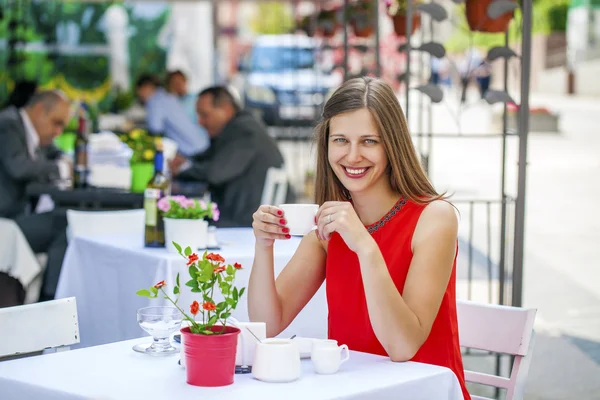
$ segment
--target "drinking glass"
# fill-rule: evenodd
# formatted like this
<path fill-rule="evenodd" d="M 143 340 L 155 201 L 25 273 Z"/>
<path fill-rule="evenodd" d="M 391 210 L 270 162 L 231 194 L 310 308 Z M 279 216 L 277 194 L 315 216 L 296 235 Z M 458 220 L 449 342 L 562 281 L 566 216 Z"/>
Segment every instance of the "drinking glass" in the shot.
<path fill-rule="evenodd" d="M 139 352 L 155 356 L 163 356 L 167 355 L 178 354 L 180 351 L 170 344 L 170 335 L 179 329 L 183 320 L 183 316 L 179 310 L 175 307 L 167 306 L 153 306 L 141 308 L 137 311 L 137 320 L 141 328 L 153 337 L 153 342 L 151 343 L 134 345 L 133 349 Z"/>

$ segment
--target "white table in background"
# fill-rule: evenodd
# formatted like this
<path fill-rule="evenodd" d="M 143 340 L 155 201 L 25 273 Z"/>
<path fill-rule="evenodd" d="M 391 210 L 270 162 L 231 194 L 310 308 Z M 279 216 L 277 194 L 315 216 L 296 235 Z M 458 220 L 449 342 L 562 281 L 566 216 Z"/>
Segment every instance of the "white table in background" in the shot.
<path fill-rule="evenodd" d="M 2 400 L 54 400 L 95 399 L 99 400 L 206 399 L 253 399 L 320 400 L 330 399 L 459 400 L 463 399 L 459 384 L 453 372 L 447 368 L 419 363 L 392 363 L 389 358 L 363 353 L 351 352 L 349 361 L 343 364 L 339 372 L 333 375 L 318 375 L 314 371 L 310 360 L 302 360 L 302 376 L 295 382 L 274 384 L 261 382 L 253 378 L 251 374 L 236 375 L 234 384 L 218 388 L 202 388 L 186 384 L 185 371 L 177 363 L 179 356 L 156 358 L 134 352 L 131 348 L 136 343 L 149 342 L 150 338 L 146 338 L 4 362 L 0 362 L 0 391 Z"/>
<path fill-rule="evenodd" d="M 71 240 L 64 261 L 56 294 L 57 298 L 76 296 L 80 329 L 81 343 L 74 348 L 92 346 L 136 338 L 144 334 L 136 321 L 136 312 L 139 308 L 151 305 L 169 305 L 168 301 L 163 299 L 148 299 L 135 295 L 137 290 L 149 287 L 162 280 L 166 280 L 171 292 L 177 272 L 181 274 L 182 293 L 179 303 L 187 311 L 193 299 L 201 299 L 197 294 L 192 294 L 184 284 L 189 278 L 185 261 L 180 255 L 168 253 L 166 249 L 151 249 L 143 247 L 143 238 L 130 235 L 104 235 L 91 237 L 76 237 Z M 234 228 L 217 230 L 217 238 L 222 250 L 215 251 L 222 255 L 228 263 L 240 262 L 243 267 L 236 275 L 236 287 L 247 287 L 254 254 L 254 237 L 251 228 Z M 327 306 L 324 284 L 315 296 L 282 335 L 322 338 L 327 337 Z M 299 243 L 299 237 L 284 241 L 276 241 L 274 255 L 276 276 L 280 273 L 294 253 Z M 241 321 L 248 321 L 247 298 L 245 293 L 232 316 Z"/>

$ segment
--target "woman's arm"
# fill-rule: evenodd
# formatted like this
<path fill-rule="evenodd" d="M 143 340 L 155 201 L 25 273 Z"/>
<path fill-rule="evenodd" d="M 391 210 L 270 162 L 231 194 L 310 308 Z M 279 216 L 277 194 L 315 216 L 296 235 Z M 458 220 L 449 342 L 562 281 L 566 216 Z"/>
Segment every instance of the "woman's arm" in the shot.
<path fill-rule="evenodd" d="M 266 322 L 267 337 L 272 337 L 277 335 L 286 328 L 314 295 L 325 279 L 325 266 L 326 252 L 313 231 L 304 237 L 292 258 L 275 281 L 274 272 L 273 245 L 265 246 L 257 241 L 255 248 L 255 257 L 250 276 L 248 292 L 248 308 L 250 320 Z"/>
<path fill-rule="evenodd" d="M 363 247 L 357 251 L 361 269 L 370 320 L 376 336 L 385 349 L 392 361 L 407 361 L 413 357 L 427 338 L 437 314 L 452 271 L 456 250 L 458 222 L 453 206 L 444 201 L 434 201 L 425 208 L 418 221 L 412 240 L 413 257 L 409 269 L 402 296 L 399 292 L 391 278 L 381 252 L 375 242 Z"/>

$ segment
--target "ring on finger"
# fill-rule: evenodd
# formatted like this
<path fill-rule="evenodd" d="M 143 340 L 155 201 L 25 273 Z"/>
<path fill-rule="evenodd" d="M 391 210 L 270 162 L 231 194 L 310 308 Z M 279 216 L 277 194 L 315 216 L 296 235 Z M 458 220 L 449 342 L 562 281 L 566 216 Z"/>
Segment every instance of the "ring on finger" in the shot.
<path fill-rule="evenodd" d="M 332 221 L 331 215 L 330 213 L 327 217 L 327 223 L 331 223 Z"/>

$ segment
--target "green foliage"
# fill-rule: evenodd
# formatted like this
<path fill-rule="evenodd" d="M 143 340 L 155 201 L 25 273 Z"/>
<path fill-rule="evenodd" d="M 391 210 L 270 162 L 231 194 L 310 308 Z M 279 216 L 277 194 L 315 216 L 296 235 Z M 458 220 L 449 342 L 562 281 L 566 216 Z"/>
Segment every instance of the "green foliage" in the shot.
<path fill-rule="evenodd" d="M 552 7 L 548 11 L 548 16 L 549 28 L 551 32 L 565 32 L 567 27 L 567 18 L 569 6 L 566 2 L 562 4 L 559 4 Z"/>
<path fill-rule="evenodd" d="M 274 2 L 260 2 L 258 5 L 258 12 L 250 22 L 251 30 L 257 34 L 279 34 L 288 33 L 292 31 L 295 25 L 291 9 L 288 4 L 272 1 Z"/>
<path fill-rule="evenodd" d="M 157 137 L 149 135 L 147 131 L 142 129 L 134 129 L 129 132 L 119 135 L 120 139 L 125 143 L 134 151 L 130 161 L 131 163 L 152 162 L 154 159 Z"/>
<path fill-rule="evenodd" d="M 164 280 L 148 289 L 137 290 L 136 295 L 153 299 L 159 297 L 159 292 L 176 307 L 191 324 L 190 331 L 195 334 L 213 335 L 223 333 L 216 329 L 212 329 L 219 321 L 224 328 L 226 325 L 226 321 L 237 306 L 244 293 L 245 287 L 239 290 L 234 285 L 235 276 L 238 270 L 243 267 L 239 264 L 226 264 L 224 259 L 219 254 L 204 252 L 201 259 L 188 247 L 182 252 L 182 246 L 174 242 L 172 243 L 189 266 L 189 274 L 191 278 L 185 285 L 191 288 L 192 293 L 200 293 L 202 297 L 202 304 L 195 301 L 191 304 L 189 314 L 182 310 L 177 303 L 180 295 L 180 278 L 178 273 L 173 290 L 174 299 L 169 296 L 165 290 L 166 284 Z M 216 285 L 225 300 L 216 304 L 213 298 Z M 196 316 L 200 312 L 202 317 L 201 321 L 196 321 Z"/>
<path fill-rule="evenodd" d="M 454 33 L 444 45 L 449 53 L 453 53 L 462 52 L 472 46 L 484 49 L 505 45 L 504 33 L 494 33 L 474 32 L 470 31 L 466 19 L 465 8 L 465 4 L 460 4 L 456 9 L 454 16 L 455 20 L 455 26 Z M 554 7 L 563 4 L 568 4 L 570 0 L 555 0 L 551 1 L 533 1 L 532 30 L 533 33 L 546 34 L 550 33 L 549 10 Z M 521 9 L 516 9 L 514 18 L 509 26 L 509 40 L 513 42 L 520 39 L 522 31 L 522 22 Z"/>

